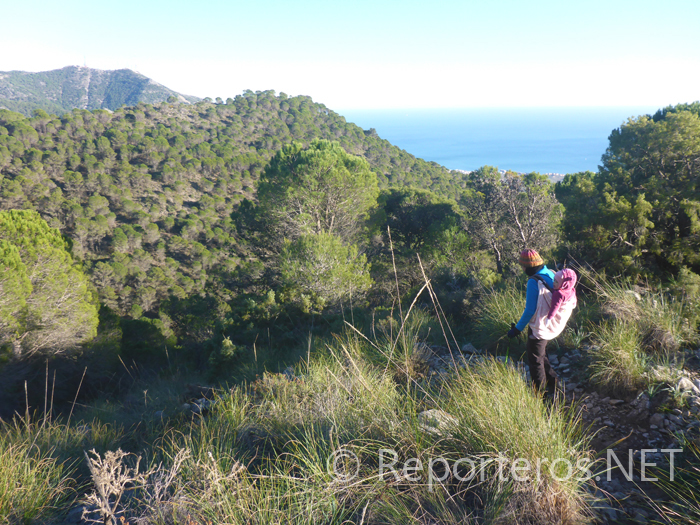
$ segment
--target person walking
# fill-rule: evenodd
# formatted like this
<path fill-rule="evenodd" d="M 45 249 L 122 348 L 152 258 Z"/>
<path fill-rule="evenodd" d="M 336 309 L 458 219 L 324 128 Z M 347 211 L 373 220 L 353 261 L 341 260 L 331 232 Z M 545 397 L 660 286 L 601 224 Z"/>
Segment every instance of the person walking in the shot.
<path fill-rule="evenodd" d="M 526 350 L 531 378 L 535 388 L 541 391 L 546 389 L 547 395 L 553 395 L 557 385 L 558 377 L 551 365 L 548 358 L 546 348 L 548 341 L 557 336 L 549 337 L 550 333 L 542 332 L 551 303 L 551 292 L 554 282 L 554 273 L 545 265 L 543 260 L 536 250 L 526 249 L 520 253 L 519 262 L 524 271 L 529 277 L 526 289 L 526 304 L 522 315 L 519 321 L 511 327 L 507 334 L 510 339 L 519 335 L 528 325 L 528 334 Z M 549 293 L 549 302 L 543 304 L 544 308 L 537 308 L 540 301 L 540 296 Z M 541 312 L 545 315 L 538 316 L 537 312 Z"/>

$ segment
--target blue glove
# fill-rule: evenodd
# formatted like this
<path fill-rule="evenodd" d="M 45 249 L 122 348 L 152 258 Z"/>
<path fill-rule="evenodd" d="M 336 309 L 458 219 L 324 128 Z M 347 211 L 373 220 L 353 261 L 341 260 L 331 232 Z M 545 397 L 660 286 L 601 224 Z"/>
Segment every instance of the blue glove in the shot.
<path fill-rule="evenodd" d="M 511 323 L 511 328 L 508 332 L 507 335 L 509 338 L 513 338 L 519 335 L 521 332 L 520 330 L 516 328 L 515 323 Z"/>

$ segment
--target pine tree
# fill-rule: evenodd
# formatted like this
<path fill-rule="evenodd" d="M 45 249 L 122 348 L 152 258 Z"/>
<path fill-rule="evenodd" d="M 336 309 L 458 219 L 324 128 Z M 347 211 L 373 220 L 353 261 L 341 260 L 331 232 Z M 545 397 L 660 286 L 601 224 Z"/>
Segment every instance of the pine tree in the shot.
<path fill-rule="evenodd" d="M 98 323 L 97 307 L 88 285 L 88 279 L 70 255 L 68 245 L 57 230 L 50 227 L 35 211 L 23 210 L 0 211 L 0 249 L 1 265 L 16 277 L 4 275 L 0 280 L 0 297 L 16 293 L 13 300 L 6 301 L 0 308 L 0 322 L 14 328 L 9 337 L 16 353 L 33 354 L 40 352 L 56 353 L 66 351 L 94 337 Z"/>

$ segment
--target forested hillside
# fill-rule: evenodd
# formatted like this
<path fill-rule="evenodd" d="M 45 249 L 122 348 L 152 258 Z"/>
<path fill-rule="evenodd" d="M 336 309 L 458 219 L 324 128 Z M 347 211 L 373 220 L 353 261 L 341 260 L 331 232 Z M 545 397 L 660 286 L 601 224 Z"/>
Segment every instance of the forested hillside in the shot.
<path fill-rule="evenodd" d="M 60 115 L 75 109 L 104 109 L 115 110 L 123 105 L 132 106 L 140 102 L 153 104 L 165 101 L 172 97 L 181 102 L 195 103 L 199 98 L 180 94 L 138 73 L 128 69 L 114 70 L 102 70 L 77 66 L 69 66 L 61 69 L 34 73 L 21 71 L 0 72 L 0 106 L 30 116 L 34 110 L 39 109 Z"/>
<path fill-rule="evenodd" d="M 137 104 L 114 112 L 75 110 L 58 117 L 37 109 L 31 117 L 0 109 L 0 487 L 0 523 L 143 522 L 278 523 L 291 517 L 301 523 L 491 522 L 578 524 L 648 516 L 660 523 L 697 523 L 700 452 L 700 200 L 700 104 L 683 105 L 632 118 L 612 132 L 598 172 L 569 174 L 556 185 L 539 173 L 517 174 L 486 165 L 465 175 L 416 158 L 306 97 L 251 91 L 225 102 Z M 541 392 L 525 362 L 526 338 L 513 327 L 523 313 L 526 276 L 516 261 L 524 248 L 535 248 L 552 269 L 566 263 L 578 274 L 577 307 L 563 332 L 549 344 L 550 365 L 560 380 Z M 517 485 L 456 482 L 458 471 L 436 491 L 418 478 L 375 475 L 388 446 L 412 462 L 418 458 L 485 459 L 490 480 L 501 474 L 501 460 L 550 463 L 544 478 L 520 478 Z M 637 478 L 602 479 L 606 448 L 633 459 L 632 451 L 682 452 L 677 483 L 638 484 Z M 593 461 L 580 478 L 552 468 L 560 461 Z M 655 480 L 662 479 L 665 458 L 656 454 Z M 356 480 L 345 477 L 353 454 L 357 463 Z"/>
<path fill-rule="evenodd" d="M 103 304 L 120 313 L 139 317 L 142 312 L 153 310 L 168 296 L 183 298 L 203 291 L 208 286 L 222 290 L 235 288 L 243 273 L 246 280 L 258 270 L 249 267 L 239 271 L 250 251 L 237 236 L 232 214 L 243 199 L 255 200 L 257 181 L 273 154 L 284 145 L 295 140 L 305 144 L 316 138 L 333 139 L 349 152 L 367 159 L 381 186 L 408 185 L 430 189 L 444 195 L 456 196 L 463 185 L 462 175 L 421 160 L 348 122 L 341 116 L 306 97 L 288 97 L 283 94 L 248 92 L 220 104 L 202 102 L 191 106 L 179 103 L 143 104 L 113 112 L 75 110 L 59 118 L 38 110 L 31 119 L 6 110 L 0 111 L 0 209 L 36 209 L 46 221 L 73 241 L 72 253 L 83 261 Z"/>

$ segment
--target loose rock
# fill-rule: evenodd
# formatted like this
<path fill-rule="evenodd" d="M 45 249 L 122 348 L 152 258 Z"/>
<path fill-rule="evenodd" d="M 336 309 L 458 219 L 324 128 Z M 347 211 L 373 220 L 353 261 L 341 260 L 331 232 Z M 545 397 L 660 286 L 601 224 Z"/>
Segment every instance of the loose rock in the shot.
<path fill-rule="evenodd" d="M 462 348 L 462 352 L 466 354 L 482 354 L 482 350 L 477 349 L 473 344 L 469 343 L 466 343 Z"/>
<path fill-rule="evenodd" d="M 441 434 L 452 429 L 458 424 L 458 420 L 446 412 L 438 409 L 432 409 L 418 413 L 418 420 L 421 428 L 426 431 L 437 434 Z"/>
<path fill-rule="evenodd" d="M 664 415 L 659 413 L 655 413 L 655 414 L 651 416 L 650 420 L 649 420 L 651 425 L 655 425 L 658 427 L 663 427 L 664 425 Z"/>
<path fill-rule="evenodd" d="M 682 392 L 686 392 L 695 395 L 700 395 L 700 389 L 692 382 L 688 378 L 683 377 L 679 381 L 677 385 L 677 389 Z"/>

